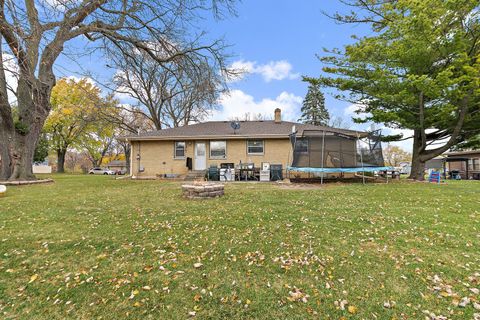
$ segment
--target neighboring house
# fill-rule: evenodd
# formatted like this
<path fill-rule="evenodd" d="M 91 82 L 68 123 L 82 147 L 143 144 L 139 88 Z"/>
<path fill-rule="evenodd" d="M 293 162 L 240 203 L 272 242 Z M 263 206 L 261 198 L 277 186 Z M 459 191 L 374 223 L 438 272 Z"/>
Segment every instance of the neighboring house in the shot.
<path fill-rule="evenodd" d="M 445 156 L 441 155 L 443 156 L 436 157 L 427 161 L 425 164 L 425 169 L 428 170 L 433 169 L 431 170 L 436 170 L 443 169 L 444 167 Z"/>
<path fill-rule="evenodd" d="M 445 164 L 447 172 L 458 171 L 462 179 L 473 179 L 480 180 L 480 150 L 472 150 L 470 151 L 465 151 L 449 152 L 445 153 Z"/>
<path fill-rule="evenodd" d="M 107 164 L 107 168 L 111 170 L 116 172 L 120 172 L 125 173 L 127 168 L 127 166 L 126 161 L 122 160 L 112 160 Z"/>
<path fill-rule="evenodd" d="M 399 169 L 400 174 L 410 175 L 411 171 L 411 163 L 409 162 L 400 162 L 398 166 L 398 171 Z"/>
<path fill-rule="evenodd" d="M 281 164 L 284 169 L 292 163 L 292 145 L 289 138 L 294 126 L 300 136 L 304 130 L 326 130 L 345 135 L 354 136 L 359 133 L 356 131 L 302 124 L 281 120 L 281 110 L 276 108 L 274 120 L 256 121 L 240 121 L 240 128 L 233 129 L 230 121 L 213 121 L 143 133 L 123 138 L 131 144 L 131 173 L 134 178 L 141 177 L 154 177 L 160 175 L 184 175 L 193 170 L 204 170 L 213 165 L 218 166 L 222 163 L 230 163 L 236 165 L 240 163 L 254 163 L 255 167 L 261 167 L 262 162 L 267 162 L 271 164 Z"/>

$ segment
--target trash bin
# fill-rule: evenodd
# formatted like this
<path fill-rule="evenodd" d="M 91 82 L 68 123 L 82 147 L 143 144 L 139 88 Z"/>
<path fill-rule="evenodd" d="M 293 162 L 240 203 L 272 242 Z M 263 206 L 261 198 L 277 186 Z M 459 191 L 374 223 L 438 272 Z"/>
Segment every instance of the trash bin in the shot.
<path fill-rule="evenodd" d="M 215 166 L 213 166 L 208 169 L 208 180 L 213 181 L 219 181 L 219 169 Z"/>
<path fill-rule="evenodd" d="M 270 164 L 270 180 L 272 181 L 283 180 L 283 168 L 281 164 Z"/>

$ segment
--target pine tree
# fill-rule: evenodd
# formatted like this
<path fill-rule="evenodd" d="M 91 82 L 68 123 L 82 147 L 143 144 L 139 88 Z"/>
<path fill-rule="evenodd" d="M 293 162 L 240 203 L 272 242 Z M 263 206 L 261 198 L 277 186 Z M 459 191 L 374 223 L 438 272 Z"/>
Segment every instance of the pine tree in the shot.
<path fill-rule="evenodd" d="M 310 83 L 307 93 L 303 101 L 303 105 L 301 109 L 302 115 L 298 121 L 307 124 L 320 125 L 327 126 L 330 119 L 330 116 L 328 111 L 325 106 L 325 99 L 323 94 L 320 89 L 320 85 L 317 83 Z"/>

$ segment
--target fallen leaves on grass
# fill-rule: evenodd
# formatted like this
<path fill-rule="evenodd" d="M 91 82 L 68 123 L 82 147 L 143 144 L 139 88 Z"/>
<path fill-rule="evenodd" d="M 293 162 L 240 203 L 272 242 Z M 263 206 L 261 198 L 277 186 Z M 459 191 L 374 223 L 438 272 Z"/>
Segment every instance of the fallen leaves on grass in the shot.
<path fill-rule="evenodd" d="M 349 305 L 347 309 L 349 313 L 353 314 L 357 313 L 357 307 L 356 307 L 352 305 L 350 307 Z"/>
<path fill-rule="evenodd" d="M 300 289 L 294 287 L 293 290 L 289 291 L 289 295 L 286 299 L 292 302 L 300 302 L 307 303 L 310 296 Z"/>

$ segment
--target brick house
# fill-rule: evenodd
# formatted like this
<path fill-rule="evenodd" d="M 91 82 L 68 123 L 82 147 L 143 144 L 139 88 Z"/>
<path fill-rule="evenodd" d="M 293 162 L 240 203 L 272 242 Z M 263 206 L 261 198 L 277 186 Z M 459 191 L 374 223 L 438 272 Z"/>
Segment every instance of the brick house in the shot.
<path fill-rule="evenodd" d="M 233 129 L 230 121 L 212 121 L 132 135 L 123 138 L 131 144 L 131 152 L 130 169 L 133 178 L 149 178 L 167 175 L 185 175 L 192 171 L 200 171 L 205 170 L 212 165 L 220 166 L 221 163 L 231 163 L 236 165 L 240 163 L 253 163 L 256 167 L 260 167 L 263 161 L 272 164 L 281 164 L 284 169 L 292 163 L 292 146 L 289 136 L 292 132 L 293 126 L 300 136 L 304 130 L 324 130 L 354 137 L 358 135 L 358 131 L 326 127 L 282 121 L 281 116 L 281 111 L 278 107 L 275 111 L 274 120 L 246 121 L 240 121 L 240 128 Z"/>
<path fill-rule="evenodd" d="M 447 172 L 455 171 L 453 170 L 459 171 L 460 176 L 464 179 L 471 179 L 480 180 L 480 150 L 473 150 L 469 151 L 463 151 L 449 152 L 445 153 L 446 158 L 444 159 Z"/>

